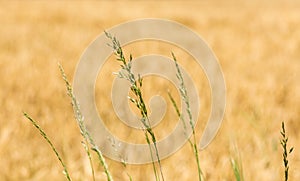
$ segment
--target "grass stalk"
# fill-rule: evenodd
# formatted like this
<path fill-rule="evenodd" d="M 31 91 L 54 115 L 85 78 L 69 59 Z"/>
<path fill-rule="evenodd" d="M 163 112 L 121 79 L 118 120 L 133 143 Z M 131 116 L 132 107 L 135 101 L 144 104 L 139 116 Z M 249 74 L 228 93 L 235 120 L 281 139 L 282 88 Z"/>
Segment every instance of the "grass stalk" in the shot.
<path fill-rule="evenodd" d="M 179 89 L 181 98 L 184 103 L 185 103 L 186 107 L 186 111 L 188 115 L 189 123 L 190 126 L 192 130 L 192 141 L 189 137 L 188 140 L 188 141 L 190 145 L 192 148 L 196 161 L 197 164 L 198 178 L 199 181 L 203 181 L 204 179 L 204 177 L 200 166 L 199 153 L 197 144 L 196 140 L 194 124 L 192 116 L 191 111 L 189 100 L 189 99 L 184 81 L 183 77 L 175 56 L 173 52 L 172 55 L 175 65 L 177 72 L 176 76 L 179 81 L 180 87 Z M 175 109 L 178 116 L 182 122 L 185 130 L 186 130 L 186 122 L 182 114 L 179 110 L 177 105 L 174 99 L 170 93 L 168 93 L 170 99 Z M 185 132 L 186 136 L 189 136 L 186 134 Z"/>
<path fill-rule="evenodd" d="M 282 139 L 280 141 L 281 147 L 282 145 L 283 153 L 283 157 L 284 173 L 284 177 L 285 181 L 288 181 L 289 173 L 289 166 L 288 155 L 291 154 L 294 148 L 294 147 L 289 148 L 289 149 L 287 148 L 288 138 L 286 134 L 285 127 L 285 125 L 283 121 L 282 124 L 282 129 L 280 133 L 281 133 L 282 137 Z"/>
<path fill-rule="evenodd" d="M 94 179 L 94 172 L 90 151 L 90 149 L 94 151 L 97 155 L 100 162 L 100 163 L 104 169 L 108 181 L 113 181 L 113 179 L 108 169 L 108 167 L 102 154 L 102 153 L 94 142 L 94 141 L 90 135 L 84 123 L 84 118 L 81 112 L 79 103 L 78 102 L 73 92 L 72 86 L 68 80 L 63 68 L 59 63 L 59 68 L 62 75 L 64 81 L 66 85 L 67 91 L 68 96 L 71 98 L 72 105 L 75 117 L 75 119 L 77 122 L 79 126 L 81 135 L 84 139 L 84 144 L 85 149 L 90 161 L 93 177 Z M 91 148 L 88 146 L 91 145 Z"/>
<path fill-rule="evenodd" d="M 92 175 L 92 177 L 93 181 L 95 181 L 95 173 L 93 165 L 92 157 L 91 156 L 90 149 L 86 142 L 82 142 L 82 144 L 88 157 L 91 169 Z"/>
<path fill-rule="evenodd" d="M 157 146 L 157 143 L 155 135 L 151 127 L 146 106 L 143 98 L 141 89 L 143 80 L 142 79 L 139 74 L 137 80 L 131 69 L 132 61 L 132 57 L 131 53 L 128 62 L 125 57 L 121 46 L 118 40 L 110 34 L 107 32 L 105 32 L 106 36 L 111 40 L 112 44 L 108 44 L 109 46 L 113 48 L 114 52 L 117 57 L 117 61 L 121 61 L 121 71 L 118 72 L 118 77 L 126 79 L 130 84 L 130 88 L 135 97 L 134 98 L 130 97 L 128 97 L 131 102 L 138 108 L 140 112 L 141 118 L 140 120 L 143 126 L 143 130 L 149 147 L 152 160 L 153 167 L 156 179 L 156 180 L 160 180 L 160 177 L 164 181 L 164 177 L 162 169 L 161 163 Z M 153 144 L 155 151 L 156 157 L 158 162 L 160 174 L 160 176 L 159 177 L 158 175 L 152 154 L 152 151 L 151 144 Z"/>
<path fill-rule="evenodd" d="M 34 119 L 30 117 L 27 113 L 24 112 L 23 114 L 38 130 L 44 139 L 45 139 L 52 149 L 59 161 L 63 167 L 63 172 L 66 177 L 68 181 L 71 181 L 71 178 L 67 169 L 66 165 L 62 159 L 60 155 L 55 147 L 48 137 L 47 135 Z"/>
<path fill-rule="evenodd" d="M 156 181 L 164 181 L 164 177 L 162 169 L 162 166 L 157 145 L 157 141 L 149 120 L 148 112 L 143 97 L 141 89 L 142 87 L 143 81 L 139 74 L 137 78 L 136 77 L 131 70 L 132 62 L 132 57 L 131 53 L 128 61 L 125 57 L 121 46 L 118 40 L 109 33 L 105 32 L 106 36 L 111 40 L 112 44 L 109 44 L 113 49 L 118 61 L 121 61 L 121 69 L 117 74 L 119 78 L 125 78 L 130 84 L 130 89 L 134 96 L 128 98 L 138 109 L 140 112 L 140 121 L 143 127 L 143 131 L 150 151 L 153 169 L 155 176 Z M 101 165 L 104 169 L 108 181 L 114 181 L 102 153 L 92 138 L 84 123 L 84 118 L 81 112 L 79 103 L 74 95 L 72 87 L 64 71 L 63 67 L 59 64 L 59 68 L 67 89 L 67 94 L 71 99 L 74 115 L 80 130 L 80 132 L 84 140 L 82 143 L 89 160 L 92 174 L 93 181 L 95 181 L 95 172 L 92 158 L 91 151 L 95 152 Z M 177 71 L 176 75 L 179 82 L 179 90 L 181 99 L 185 105 L 188 121 L 186 121 L 182 113 L 179 109 L 172 95 L 168 91 L 168 95 L 176 112 L 182 123 L 185 131 L 185 135 L 193 151 L 197 165 L 198 177 L 198 181 L 204 181 L 204 176 L 200 166 L 199 151 L 196 139 L 195 131 L 195 127 L 193 119 L 188 95 L 182 74 L 175 56 L 172 52 L 172 57 L 175 63 L 176 71 Z M 35 127 L 50 146 L 63 168 L 63 173 L 68 181 L 72 181 L 65 163 L 55 147 L 48 137 L 47 135 L 34 119 L 24 112 L 23 114 Z M 287 144 L 288 142 L 288 138 L 286 134 L 285 125 L 282 121 L 282 128 L 280 132 L 282 137 L 280 141 L 283 150 L 284 180 L 288 181 L 289 177 L 289 162 L 288 157 L 293 151 L 295 147 L 288 148 Z M 231 163 L 236 181 L 244 181 L 242 163 L 239 155 L 231 158 Z M 187 132 L 187 123 L 188 123 L 192 130 L 192 137 L 188 137 Z M 130 181 L 132 181 L 131 175 L 127 172 L 126 173 Z M 154 156 L 155 154 L 158 164 L 158 169 L 155 160 Z M 126 169 L 126 163 L 124 159 L 123 165 Z"/>

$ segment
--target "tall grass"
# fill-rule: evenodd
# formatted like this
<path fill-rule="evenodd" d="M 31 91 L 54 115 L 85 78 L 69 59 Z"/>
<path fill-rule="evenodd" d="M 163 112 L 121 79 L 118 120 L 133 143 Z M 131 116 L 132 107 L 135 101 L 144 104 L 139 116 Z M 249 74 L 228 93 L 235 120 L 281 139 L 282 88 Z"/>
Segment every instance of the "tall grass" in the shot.
<path fill-rule="evenodd" d="M 130 89 L 134 96 L 127 98 L 140 110 L 140 121 L 143 126 L 144 134 L 150 151 L 155 179 L 164 181 L 165 179 L 163 174 L 161 162 L 157 146 L 157 141 L 154 133 L 151 127 L 146 106 L 143 97 L 141 89 L 143 84 L 143 81 L 140 75 L 134 75 L 131 69 L 133 56 L 130 54 L 128 61 L 126 58 L 118 40 L 109 33 L 105 32 L 106 36 L 111 40 L 110 46 L 112 47 L 117 59 L 121 64 L 121 69 L 117 74 L 119 78 L 126 79 L 130 84 Z M 104 169 L 105 174 L 108 181 L 113 181 L 113 178 L 109 170 L 106 162 L 100 150 L 95 143 L 88 131 L 84 123 L 84 118 L 81 112 L 79 104 L 73 92 L 72 87 L 61 65 L 59 63 L 59 68 L 67 89 L 67 94 L 71 99 L 73 109 L 75 118 L 84 141 L 82 143 L 89 160 L 92 174 L 93 181 L 95 181 L 95 171 L 93 167 L 93 161 L 91 151 L 94 151 L 100 164 Z M 187 128 L 187 122 L 192 130 L 192 138 L 188 137 L 188 141 L 193 151 L 197 165 L 198 177 L 198 181 L 204 181 L 204 176 L 200 166 L 199 151 L 197 144 L 195 133 L 195 127 L 191 111 L 190 103 L 183 77 L 176 58 L 174 54 L 172 53 L 173 58 L 177 72 L 176 75 L 179 82 L 179 90 L 181 98 L 186 107 L 186 112 L 188 116 L 188 121 L 186 121 L 183 115 L 179 110 L 177 104 L 171 94 L 168 93 L 169 97 L 178 116 L 182 122 L 186 131 Z M 66 165 L 62 158 L 53 144 L 50 140 L 47 135 L 34 119 L 24 112 L 24 116 L 33 124 L 50 146 L 63 168 L 63 172 L 67 180 L 72 181 Z M 289 175 L 289 164 L 288 157 L 293 151 L 294 147 L 290 148 L 287 147 L 288 139 L 285 128 L 284 122 L 282 122 L 282 126 L 280 143 L 282 147 L 283 151 L 284 179 L 288 181 Z M 238 156 L 232 157 L 231 162 L 232 167 L 236 181 L 244 181 L 242 163 L 241 159 L 238 152 Z M 153 156 L 153 152 L 155 154 L 158 164 L 158 169 Z M 133 179 L 128 172 L 126 172 L 130 181 Z M 126 163 L 122 162 L 124 168 L 126 168 Z M 155 146 L 153 151 L 153 149 L 151 145 Z M 184 133 L 188 136 L 186 132 Z"/>
<path fill-rule="evenodd" d="M 82 143 L 88 157 L 90 163 L 93 180 L 95 181 L 95 177 L 93 165 L 91 157 L 90 149 L 89 144 L 89 136 L 88 132 L 85 127 L 83 117 L 80 110 L 79 105 L 73 93 L 71 85 L 68 80 L 64 71 L 64 70 L 60 64 L 59 63 L 59 68 L 62 75 L 62 77 L 65 82 L 67 90 L 67 95 L 71 97 L 72 102 L 72 106 L 74 111 L 75 120 L 76 120 L 79 126 L 81 135 L 84 139 L 84 141 Z"/>
<path fill-rule="evenodd" d="M 121 78 L 125 79 L 130 83 L 130 87 L 131 91 L 134 95 L 134 97 L 128 97 L 131 102 L 139 109 L 141 118 L 140 119 L 141 124 L 142 122 L 144 134 L 150 151 L 152 161 L 153 169 L 155 176 L 156 180 L 164 179 L 160 158 L 157 146 L 157 141 L 154 133 L 151 126 L 148 115 L 148 111 L 146 107 L 145 102 L 143 98 L 141 89 L 143 81 L 139 74 L 137 78 L 136 77 L 132 71 L 132 57 L 131 53 L 128 60 L 126 60 L 126 59 L 123 51 L 119 41 L 117 39 L 107 32 L 105 32 L 106 36 L 110 39 L 112 44 L 108 44 L 113 48 L 114 53 L 117 57 L 117 61 L 121 61 L 121 69 L 117 74 L 119 78 Z M 153 144 L 155 149 L 154 151 L 158 162 L 159 168 L 159 174 L 153 159 L 151 144 Z"/>
<path fill-rule="evenodd" d="M 191 111 L 189 99 L 184 81 L 181 71 L 177 62 L 177 60 L 174 54 L 172 52 L 172 55 L 175 65 L 177 72 L 176 76 L 179 81 L 180 87 L 179 89 L 182 101 L 185 103 L 186 107 L 186 113 L 187 111 L 189 121 L 188 122 L 192 130 L 192 141 L 188 136 L 188 141 L 193 150 L 194 155 L 196 160 L 197 165 L 198 177 L 199 181 L 205 180 L 204 179 L 204 178 L 200 165 L 198 146 L 197 145 L 195 133 L 195 127 L 192 116 Z M 168 93 L 170 99 L 175 109 L 178 116 L 182 122 L 185 129 L 186 131 L 186 122 L 184 118 L 180 112 L 176 103 L 174 99 L 170 93 Z"/>
<path fill-rule="evenodd" d="M 84 139 L 84 144 L 86 149 L 85 149 L 91 163 L 92 172 L 94 173 L 92 162 L 90 155 L 90 149 L 94 151 L 97 155 L 100 162 L 100 163 L 104 169 L 105 175 L 106 173 L 107 179 L 109 181 L 113 181 L 112 177 L 108 169 L 108 167 L 102 154 L 102 153 L 98 147 L 95 143 L 93 139 L 90 135 L 84 123 L 84 118 L 81 112 L 79 104 L 73 92 L 72 87 L 68 80 L 64 71 L 64 70 L 60 64 L 59 63 L 59 68 L 62 75 L 64 81 L 66 85 L 67 91 L 68 96 L 71 98 L 75 119 L 77 122 L 79 126 L 81 135 Z M 91 147 L 91 148 L 89 147 L 90 145 Z M 93 177 L 94 179 L 94 174 Z"/>
<path fill-rule="evenodd" d="M 71 99 L 71 101 L 74 113 L 75 119 L 76 120 L 80 130 L 80 132 L 84 140 L 82 143 L 88 157 L 90 164 L 92 175 L 93 180 L 95 181 L 95 174 L 92 161 L 91 150 L 95 152 L 97 156 L 100 163 L 104 169 L 108 181 L 113 181 L 113 179 L 110 173 L 107 165 L 102 153 L 98 147 L 94 142 L 87 129 L 84 123 L 84 118 L 81 112 L 79 104 L 73 92 L 72 86 L 68 80 L 63 68 L 59 63 L 59 68 L 62 75 L 62 77 L 66 85 L 67 90 L 67 94 Z M 63 173 L 64 173 L 66 177 L 69 181 L 71 180 L 69 172 L 66 166 L 61 157 L 52 143 L 45 132 L 42 130 L 35 120 L 30 117 L 27 113 L 24 113 L 24 115 L 27 119 L 31 121 L 33 125 L 37 128 L 43 137 L 48 143 L 59 160 L 62 165 L 64 169 Z"/>
<path fill-rule="evenodd" d="M 63 173 L 66 177 L 68 181 L 71 181 L 71 178 L 68 170 L 65 163 L 55 147 L 48 137 L 47 135 L 35 120 L 28 115 L 28 114 L 24 112 L 23 114 L 38 130 L 42 136 L 47 142 L 50 146 L 53 151 L 61 164 L 63 167 Z"/>

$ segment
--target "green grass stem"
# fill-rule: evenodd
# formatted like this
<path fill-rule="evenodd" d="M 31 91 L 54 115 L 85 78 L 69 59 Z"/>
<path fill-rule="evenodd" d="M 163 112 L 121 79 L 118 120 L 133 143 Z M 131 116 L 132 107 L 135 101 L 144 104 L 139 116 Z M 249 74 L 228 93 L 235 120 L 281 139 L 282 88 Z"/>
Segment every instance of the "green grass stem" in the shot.
<path fill-rule="evenodd" d="M 180 85 L 179 90 L 181 98 L 181 100 L 185 103 L 186 107 L 186 111 L 188 115 L 189 120 L 189 124 L 192 130 L 192 141 L 189 137 L 188 139 L 188 143 L 189 142 L 192 148 L 196 161 L 197 165 L 198 177 L 199 181 L 203 181 L 205 179 L 204 178 L 200 165 L 199 155 L 199 151 L 196 140 L 195 131 L 195 127 L 192 116 L 191 111 L 188 94 L 186 88 L 183 77 L 175 56 L 173 52 L 172 55 L 175 65 L 177 71 L 176 75 Z M 170 99 L 175 109 L 178 116 L 182 122 L 185 129 L 186 131 L 186 122 L 184 119 L 184 118 L 180 112 L 176 103 L 173 97 L 172 97 L 170 93 L 168 93 Z"/>
<path fill-rule="evenodd" d="M 45 139 L 52 149 L 59 161 L 63 167 L 63 172 L 66 177 L 68 181 L 71 181 L 71 178 L 67 169 L 66 165 L 58 152 L 53 144 L 50 140 L 47 135 L 34 119 L 30 117 L 27 113 L 24 112 L 23 114 L 38 130 L 44 139 Z"/>
<path fill-rule="evenodd" d="M 163 173 L 160 159 L 159 154 L 157 147 L 157 143 L 155 135 L 151 127 L 146 106 L 143 98 L 141 89 L 143 81 L 139 74 L 137 80 L 134 74 L 133 74 L 131 69 L 132 63 L 132 57 L 131 53 L 128 61 L 127 61 L 124 55 L 124 53 L 120 44 L 118 40 L 110 34 L 107 32 L 105 32 L 106 36 L 110 39 L 112 44 L 108 45 L 113 48 L 114 52 L 117 57 L 117 61 L 121 61 L 121 71 L 118 72 L 118 77 L 126 79 L 130 84 L 130 88 L 135 97 L 134 98 L 130 97 L 129 98 L 130 101 L 139 109 L 141 116 L 140 120 L 143 126 L 143 130 L 149 147 L 152 160 L 153 167 L 156 179 L 156 180 L 160 180 L 160 177 L 158 175 L 152 154 L 151 143 L 154 145 L 155 152 L 157 159 L 158 162 L 161 179 L 164 181 L 164 177 Z"/>
<path fill-rule="evenodd" d="M 84 123 L 84 118 L 81 112 L 79 103 L 78 102 L 73 92 L 72 86 L 71 85 L 67 78 L 67 77 L 62 66 L 59 63 L 59 68 L 62 75 L 64 81 L 66 85 L 67 91 L 68 96 L 71 98 L 75 118 L 79 126 L 81 135 L 84 139 L 85 149 L 90 161 L 90 164 L 92 169 L 93 179 L 94 177 L 94 171 L 91 157 L 90 156 L 90 149 L 94 151 L 97 155 L 100 162 L 100 163 L 104 169 L 105 175 L 106 173 L 107 179 L 109 181 L 113 181 L 113 179 L 108 169 L 108 167 L 102 154 L 98 147 L 94 142 L 94 141 L 90 135 Z M 91 144 L 91 148 L 87 145 Z"/>

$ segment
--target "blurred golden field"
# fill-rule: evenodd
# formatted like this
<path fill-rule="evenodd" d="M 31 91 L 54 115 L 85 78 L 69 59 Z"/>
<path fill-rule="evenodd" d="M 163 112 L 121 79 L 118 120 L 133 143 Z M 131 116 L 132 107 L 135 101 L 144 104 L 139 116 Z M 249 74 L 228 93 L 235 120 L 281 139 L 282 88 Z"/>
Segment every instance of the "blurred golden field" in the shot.
<path fill-rule="evenodd" d="M 263 180 L 278 181 L 283 180 L 282 150 L 279 143 L 281 122 L 285 121 L 289 139 L 289 145 L 296 148 L 289 158 L 290 162 L 290 181 L 300 180 L 300 83 L 300 1 L 227 1 L 187 1 L 121 1 L 85 2 L 57 1 L 53 2 L 39 1 L 16 1 L 0 3 L 0 104 L 0 180 L 65 180 L 62 168 L 51 149 L 30 122 L 24 118 L 22 112 L 25 111 L 38 121 L 65 160 L 74 180 L 92 180 L 88 159 L 81 144 L 82 138 L 73 116 L 70 100 L 66 94 L 66 90 L 57 65 L 58 61 L 62 64 L 70 80 L 73 78 L 79 58 L 87 46 L 104 30 L 123 22 L 140 18 L 163 18 L 176 21 L 189 27 L 203 37 L 216 54 L 222 67 L 227 86 L 226 111 L 222 126 L 214 140 L 206 150 L 200 152 L 201 167 L 207 180 L 235 180 L 230 160 L 236 154 L 234 147 L 238 148 L 243 166 L 245 180 Z M 162 162 L 166 180 L 195 180 L 197 176 L 197 169 L 191 148 L 187 143 L 183 148 Z M 115 180 L 128 180 L 126 171 L 130 173 L 134 180 L 155 180 L 151 165 L 128 165 L 126 170 L 120 163 L 106 159 Z M 96 102 L 101 115 L 105 117 L 107 127 L 114 133 L 134 143 L 138 133 L 127 134 L 129 130 L 120 124 L 110 108 L 111 104 L 109 99 Z M 210 99 L 209 86 L 201 69 L 192 69 L 193 64 L 183 64 L 194 77 L 199 77 L 197 86 L 204 102 L 197 129 L 202 130 L 209 115 Z M 138 56 L 148 53 L 160 53 L 169 56 L 173 48 L 180 61 L 186 56 L 174 47 L 153 42 L 140 42 L 134 47 L 125 47 L 126 52 Z M 113 75 L 110 73 L 118 70 L 118 64 L 110 59 L 97 80 L 96 98 L 106 97 Z M 164 82 L 144 79 L 146 96 L 150 96 L 152 91 L 161 91 L 167 89 Z M 161 133 L 160 138 L 172 130 L 172 125 L 166 122 L 174 118 L 172 107 L 156 131 Z M 103 169 L 95 162 L 97 180 L 105 180 Z M 197 132 L 197 140 L 201 138 L 201 132 Z M 153 81 L 159 84 L 153 89 Z"/>

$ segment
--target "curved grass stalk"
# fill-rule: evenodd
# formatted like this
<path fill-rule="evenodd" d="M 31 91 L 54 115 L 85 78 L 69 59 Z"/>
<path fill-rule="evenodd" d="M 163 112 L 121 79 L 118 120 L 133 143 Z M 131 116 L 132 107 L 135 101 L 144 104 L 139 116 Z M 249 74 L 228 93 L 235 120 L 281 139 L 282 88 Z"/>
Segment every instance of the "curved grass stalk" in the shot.
<path fill-rule="evenodd" d="M 59 161 L 63 167 L 63 172 L 66 177 L 68 181 L 71 181 L 71 178 L 67 169 L 66 165 L 62 159 L 60 155 L 53 144 L 50 140 L 47 135 L 34 119 L 31 118 L 28 114 L 24 112 L 23 114 L 38 130 L 44 139 L 45 139 L 52 149 Z"/>
<path fill-rule="evenodd" d="M 84 144 L 86 145 L 85 149 L 89 158 L 93 176 L 94 179 L 94 171 L 91 157 L 90 156 L 90 149 L 96 152 L 97 155 L 100 162 L 100 163 L 104 169 L 105 175 L 106 173 L 107 179 L 109 181 L 113 181 L 113 179 L 108 169 L 108 167 L 103 156 L 101 151 L 98 148 L 94 142 L 87 129 L 84 123 L 84 118 L 81 112 L 79 104 L 73 92 L 73 90 L 71 85 L 69 82 L 62 66 L 59 63 L 59 68 L 66 85 L 68 95 L 71 99 L 74 112 L 75 118 L 79 126 L 81 135 L 84 139 Z M 91 145 L 91 149 L 89 146 L 87 145 Z"/>

